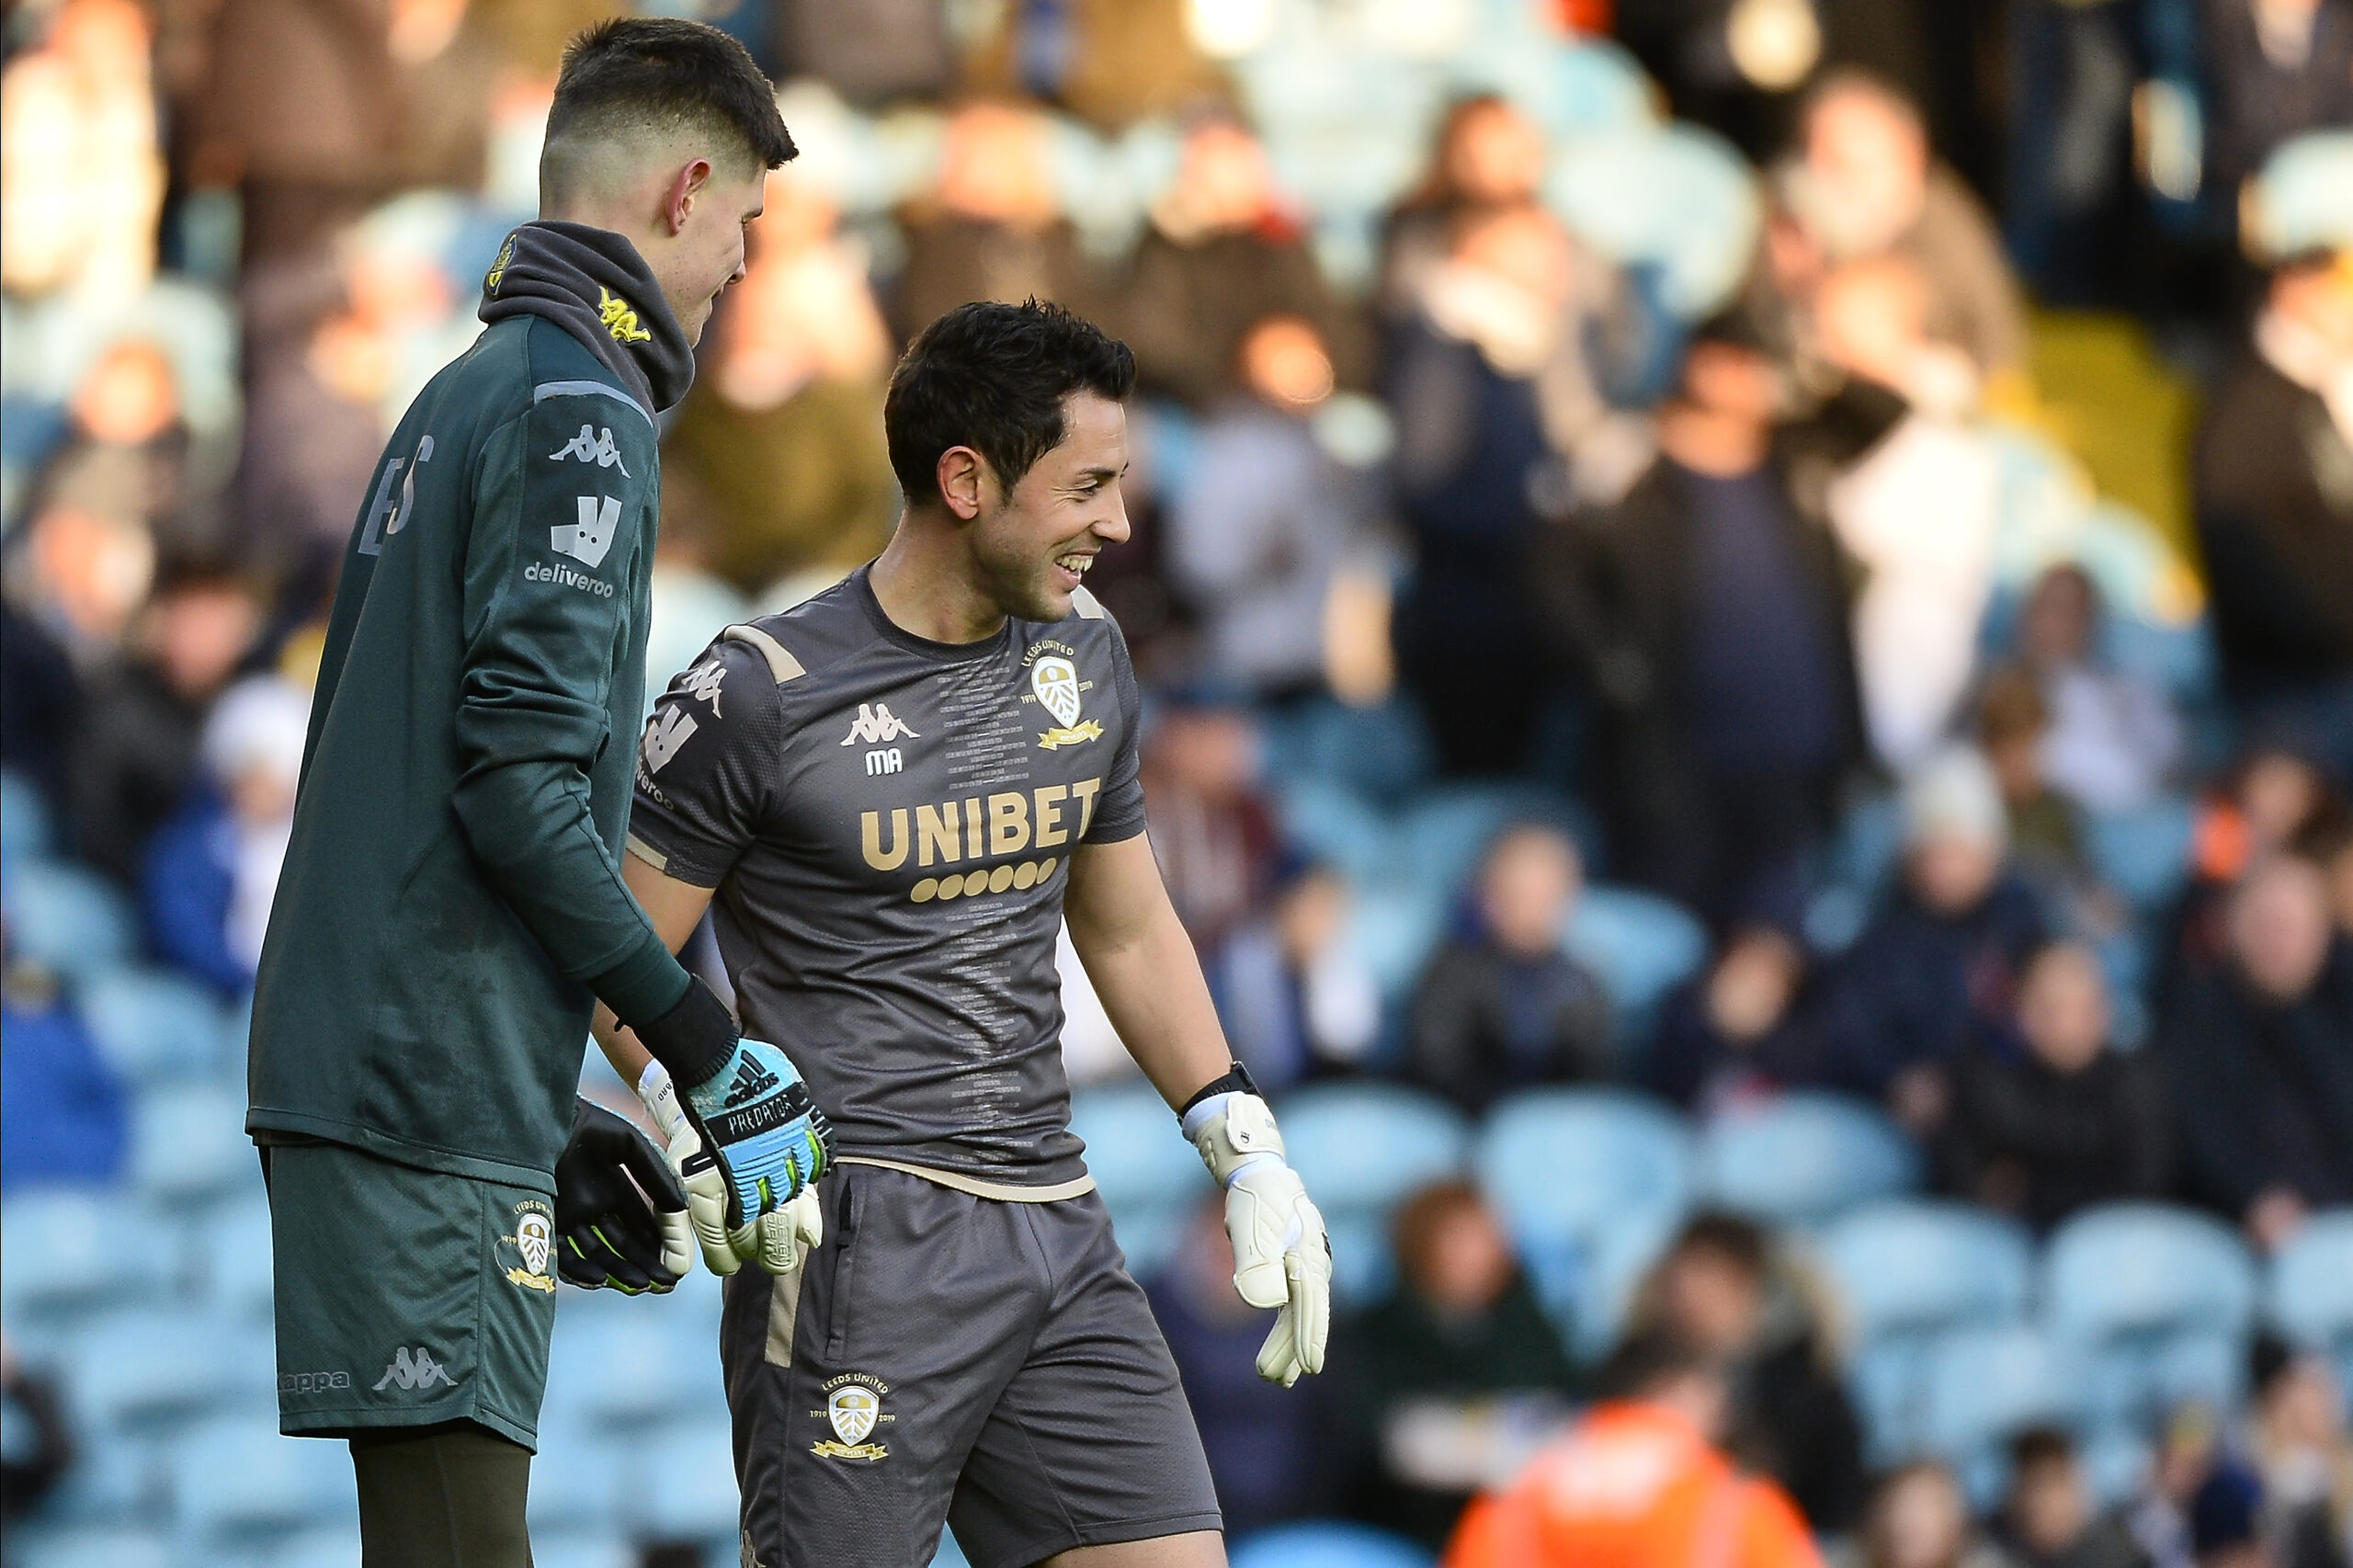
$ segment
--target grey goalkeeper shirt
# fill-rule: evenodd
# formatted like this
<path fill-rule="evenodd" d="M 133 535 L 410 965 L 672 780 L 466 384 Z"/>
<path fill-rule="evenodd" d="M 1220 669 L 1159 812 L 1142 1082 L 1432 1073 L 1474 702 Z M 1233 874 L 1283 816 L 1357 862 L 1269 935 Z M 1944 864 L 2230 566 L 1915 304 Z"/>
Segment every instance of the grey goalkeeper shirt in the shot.
<path fill-rule="evenodd" d="M 1137 749 L 1139 695 L 1119 628 L 1082 589 L 1070 617 L 1055 624 L 1015 620 L 976 644 L 940 644 L 912 635 L 887 619 L 863 570 L 790 612 L 727 629 L 659 699 L 640 745 L 629 849 L 676 880 L 716 890 L 713 922 L 746 1032 L 785 1050 L 837 1131 L 843 1153 L 891 1159 L 1007 1185 L 1053 1185 L 1084 1176 L 1060 1054 L 1061 1006 L 1055 952 L 1070 858 L 1080 843 L 1114 843 L 1144 831 Z"/>

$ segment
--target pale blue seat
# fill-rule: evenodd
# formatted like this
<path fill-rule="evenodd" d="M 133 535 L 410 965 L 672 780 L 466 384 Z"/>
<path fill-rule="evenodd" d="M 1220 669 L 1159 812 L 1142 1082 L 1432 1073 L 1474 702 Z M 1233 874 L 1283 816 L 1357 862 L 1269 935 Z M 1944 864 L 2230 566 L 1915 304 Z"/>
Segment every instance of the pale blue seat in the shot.
<path fill-rule="evenodd" d="M 182 1568 L 163 1535 L 119 1525 L 63 1526 L 33 1525 L 12 1530 L 8 1539 L 8 1562 L 17 1568 Z"/>
<path fill-rule="evenodd" d="M 1347 1301 L 1361 1302 L 1377 1296 L 1390 1280 L 1392 1263 L 1385 1227 L 1402 1200 L 1425 1186 L 1461 1173 L 1470 1135 L 1461 1113 L 1430 1096 L 1394 1085 L 1356 1083 L 1312 1086 L 1288 1096 L 1279 1108 L 1288 1155 L 1332 1229 L 1336 1293 Z"/>
<path fill-rule="evenodd" d="M 1303 852 L 1334 867 L 1354 884 L 1364 885 L 1386 880 L 1394 854 L 1394 827 L 1374 804 L 1346 784 L 1322 778 L 1309 777 L 1286 783 L 1280 792 L 1279 812 L 1287 837 Z"/>
<path fill-rule="evenodd" d="M 702 1325 L 664 1312 L 665 1300 L 622 1300 L 614 1307 L 587 1311 L 559 1311 L 551 1353 L 547 1402 L 569 1416 L 618 1428 L 693 1413 L 705 1400 L 718 1397 L 720 1372 L 716 1336 L 703 1332 Z"/>
<path fill-rule="evenodd" d="M 135 1098 L 132 1108 L 130 1165 L 134 1185 L 141 1193 L 165 1205 L 181 1205 L 262 1187 L 257 1154 L 244 1128 L 247 1098 L 242 1090 L 211 1084 L 155 1085 Z"/>
<path fill-rule="evenodd" d="M 1930 1353 L 1927 1384 L 1927 1399 L 1921 1433 L 1923 1449 L 1955 1464 L 1972 1500 L 1982 1506 L 1991 1503 L 2003 1471 L 2002 1449 L 2007 1439 L 2031 1426 L 2074 1424 L 2082 1414 L 2080 1386 L 2064 1348 L 2039 1328 L 2024 1325 L 1963 1330 L 1942 1337 Z"/>
<path fill-rule="evenodd" d="M 1072 1127 L 1086 1144 L 1085 1160 L 1113 1221 L 1116 1235 L 1134 1274 L 1149 1276 L 1166 1264 L 1179 1244 L 1186 1214 L 1214 1190 L 1196 1151 L 1183 1139 L 1176 1119 L 1154 1089 L 1139 1083 L 1096 1089 L 1073 1096 Z"/>
<path fill-rule="evenodd" d="M 1546 1308 L 1586 1354 L 1599 1354 L 1614 1338 L 1636 1280 L 1686 1215 L 1691 1200 L 1693 1146 L 1689 1129 L 1677 1113 L 1647 1096 L 1615 1088 L 1541 1088 L 1513 1095 L 1493 1108 L 1479 1135 L 1473 1164 L 1482 1187 L 1507 1222 Z"/>
<path fill-rule="evenodd" d="M 15 771 L 0 770 L 0 862 L 14 863 L 40 858 L 51 853 L 54 846 L 53 829 L 47 802 L 29 780 Z"/>
<path fill-rule="evenodd" d="M 2243 1378 L 2242 1344 L 2254 1318 L 2257 1291 L 2255 1264 L 2234 1233 L 2216 1219 L 2188 1210 L 2160 1204 L 2116 1204 L 2089 1210 L 2068 1221 L 2052 1236 L 2044 1258 L 2042 1293 L 2046 1323 L 2083 1365 L 2091 1416 L 2109 1423 L 2145 1423 L 2178 1399 L 2197 1395 L 2228 1404 L 2237 1397 Z"/>
<path fill-rule="evenodd" d="M 11 945 L 17 954 L 64 975 L 79 977 L 128 960 L 139 947 L 137 922 L 126 898 L 99 876 L 81 868 L 51 861 L 28 860 L 9 866 L 6 914 Z"/>
<path fill-rule="evenodd" d="M 165 1234 L 163 1221 L 139 1206 L 126 1189 L 36 1188 L 10 1193 L 0 1214 L 0 1277 L 6 1280 L 5 1301 L 13 1330 L 18 1319 L 37 1319 L 102 1302 L 115 1304 L 161 1293 L 169 1284 L 171 1258 L 164 1247 L 121 1245 L 124 1234 Z"/>
<path fill-rule="evenodd" d="M 664 1539 L 733 1541 L 739 1533 L 738 1497 L 730 1430 L 724 1421 L 666 1424 L 642 1435 L 637 1484 L 626 1489 L 621 1510 L 633 1533 Z"/>
<path fill-rule="evenodd" d="M 2340 1208 L 2317 1213 L 2274 1257 L 2268 1281 L 2269 1317 L 2282 1331 L 2300 1343 L 2334 1352 L 2348 1369 L 2353 1369 L 2353 1208 Z"/>
<path fill-rule="evenodd" d="M 539 1449 L 532 1467 L 527 1514 L 536 1540 L 543 1530 L 561 1528 L 597 1532 L 614 1525 L 624 1486 L 623 1447 L 560 1408 L 543 1408 L 539 1427 Z"/>
<path fill-rule="evenodd" d="M 360 1544 L 358 1530 L 333 1527 L 297 1533 L 273 1547 L 261 1561 L 268 1568 L 361 1568 Z M 534 1559 L 572 1567 L 572 1559 L 550 1554 L 545 1544 L 534 1539 Z M 541 1477 L 536 1465 L 531 1479 L 535 1489 Z"/>
<path fill-rule="evenodd" d="M 1323 1521 L 1306 1521 L 1272 1528 L 1244 1540 L 1232 1553 L 1232 1568 L 1433 1568 L 1433 1558 L 1420 1547 L 1394 1536 L 1359 1525 Z"/>
<path fill-rule="evenodd" d="M 1383 998 L 1393 1006 L 1404 1006 L 1445 934 L 1448 910 L 1452 901 L 1423 887 L 1376 884 L 1355 888 L 1346 927 L 1341 938 L 1350 954 L 1372 975 Z"/>
<path fill-rule="evenodd" d="M 236 1196 L 208 1210 L 195 1226 L 198 1270 L 213 1317 L 231 1322 L 268 1322 L 273 1303 L 274 1245 L 267 1195 L 256 1191 Z"/>
<path fill-rule="evenodd" d="M 148 1434 L 226 1404 L 242 1391 L 249 1394 L 270 1388 L 273 1347 L 267 1328 L 260 1325 L 226 1325 L 210 1322 L 176 1304 L 119 1310 L 76 1330 L 70 1341 L 69 1395 L 84 1428 L 93 1436 L 121 1430 Z"/>
<path fill-rule="evenodd" d="M 1707 957 L 1708 934 L 1696 917 L 1671 901 L 1629 888 L 1597 885 L 1586 888 L 1564 936 L 1565 950 L 1599 974 L 1621 1026 L 1631 1027 L 1648 1017 L 1667 992 L 1696 971 Z"/>
<path fill-rule="evenodd" d="M 201 1075 L 216 1071 L 223 1059 L 226 1027 L 223 1009 L 212 994 L 188 978 L 162 970 L 127 966 L 93 974 L 78 988 L 75 1003 L 102 1059 L 124 1077 L 137 1084 Z"/>
<path fill-rule="evenodd" d="M 531 1530 L 534 1562 L 548 1568 L 635 1568 L 643 1560 L 637 1547 L 623 1535 L 565 1527 L 557 1528 Z M 534 1465 L 531 1483 L 535 1491 L 540 1483 L 540 1467 Z"/>
<path fill-rule="evenodd" d="M 2129 811 L 2093 814 L 2086 819 L 2086 847 L 2094 866 L 2106 883 L 2143 910 L 2156 910 L 2169 904 L 2188 881 L 2190 870 L 2194 813 L 2189 801 L 2168 797 Z"/>
<path fill-rule="evenodd" d="M 357 1505 L 348 1454 L 344 1445 L 325 1440 L 281 1437 L 267 1412 L 245 1416 L 216 1418 L 186 1431 L 173 1445 L 172 1490 L 180 1525 L 193 1541 L 227 1545 L 308 1527 L 335 1524 L 357 1532 Z"/>
<path fill-rule="evenodd" d="M 1916 1188 L 1921 1176 L 1919 1153 L 1893 1122 L 1866 1102 L 1828 1093 L 1803 1092 L 1719 1116 L 1703 1127 L 1699 1142 L 1700 1189 L 1712 1202 L 1764 1219 L 1798 1226 L 1820 1225 L 1861 1204 L 1905 1194 Z"/>

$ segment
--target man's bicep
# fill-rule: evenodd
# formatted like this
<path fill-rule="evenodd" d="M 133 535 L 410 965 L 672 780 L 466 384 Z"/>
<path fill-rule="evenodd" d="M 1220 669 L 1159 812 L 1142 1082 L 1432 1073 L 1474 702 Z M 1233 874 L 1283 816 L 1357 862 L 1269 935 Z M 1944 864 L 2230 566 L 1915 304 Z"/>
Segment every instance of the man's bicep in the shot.
<path fill-rule="evenodd" d="M 716 889 L 676 879 L 647 859 L 633 841 L 631 853 L 623 858 L 623 881 L 645 913 L 663 945 L 676 953 L 687 942 L 713 898 Z"/>
<path fill-rule="evenodd" d="M 1148 836 L 1142 833 L 1111 843 L 1082 842 L 1072 858 L 1063 911 L 1074 945 L 1084 958 L 1089 951 L 1122 945 L 1141 936 L 1163 910 L 1174 914 Z"/>

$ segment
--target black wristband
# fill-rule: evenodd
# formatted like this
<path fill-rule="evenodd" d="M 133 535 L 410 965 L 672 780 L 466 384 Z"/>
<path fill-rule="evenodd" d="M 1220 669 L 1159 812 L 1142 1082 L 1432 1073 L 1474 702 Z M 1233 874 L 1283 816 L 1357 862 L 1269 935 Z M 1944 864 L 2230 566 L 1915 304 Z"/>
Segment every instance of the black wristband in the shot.
<path fill-rule="evenodd" d="M 663 1064 L 682 1095 L 691 1086 L 705 1082 L 722 1069 L 740 1038 L 740 1031 L 724 1006 L 702 981 L 695 978 L 679 1002 L 657 1019 L 631 1026 L 654 1059 Z"/>
<path fill-rule="evenodd" d="M 1225 1074 L 1205 1085 L 1189 1097 L 1176 1113 L 1180 1120 L 1200 1103 L 1215 1096 L 1231 1092 L 1240 1092 L 1264 1097 L 1242 1062 L 1236 1059 Z"/>

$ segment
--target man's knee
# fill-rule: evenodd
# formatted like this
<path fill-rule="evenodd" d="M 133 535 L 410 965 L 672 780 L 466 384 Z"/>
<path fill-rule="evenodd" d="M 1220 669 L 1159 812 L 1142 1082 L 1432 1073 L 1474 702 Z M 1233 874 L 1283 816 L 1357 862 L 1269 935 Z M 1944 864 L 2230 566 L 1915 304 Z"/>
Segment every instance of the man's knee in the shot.
<path fill-rule="evenodd" d="M 364 1568 L 531 1568 L 526 1517 L 530 1452 L 520 1445 L 469 1420 L 435 1426 L 364 1434 L 350 1440 L 358 1485 Z"/>

